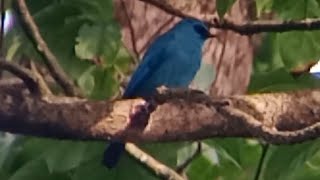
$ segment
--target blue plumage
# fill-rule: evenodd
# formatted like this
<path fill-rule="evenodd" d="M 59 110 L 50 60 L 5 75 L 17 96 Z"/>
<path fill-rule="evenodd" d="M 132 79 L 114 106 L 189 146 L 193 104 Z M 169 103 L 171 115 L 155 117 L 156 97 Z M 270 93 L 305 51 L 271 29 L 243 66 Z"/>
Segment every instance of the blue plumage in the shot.
<path fill-rule="evenodd" d="M 143 97 L 147 97 L 153 94 L 157 87 L 164 86 L 171 88 L 187 88 L 194 77 L 200 66 L 202 54 L 202 47 L 204 42 L 209 36 L 209 31 L 207 26 L 202 22 L 195 19 L 187 18 L 182 20 L 167 32 L 157 38 L 150 46 L 145 54 L 141 63 L 133 75 L 129 83 L 123 96 L 123 98 Z M 115 166 L 119 159 L 121 154 L 124 150 L 124 144 L 120 142 L 111 142 L 104 154 L 104 158 L 103 162 L 106 167 L 111 168 Z"/>

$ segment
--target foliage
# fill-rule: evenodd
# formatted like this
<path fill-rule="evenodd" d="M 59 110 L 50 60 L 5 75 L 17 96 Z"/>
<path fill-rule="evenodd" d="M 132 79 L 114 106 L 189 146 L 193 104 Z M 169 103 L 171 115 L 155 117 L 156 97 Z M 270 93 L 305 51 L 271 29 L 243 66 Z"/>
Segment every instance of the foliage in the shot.
<path fill-rule="evenodd" d="M 120 30 L 116 21 L 112 18 L 113 8 L 111 0 L 40 0 L 27 2 L 43 35 L 49 46 L 57 56 L 62 66 L 65 70 L 84 91 L 89 98 L 98 99 L 108 98 L 115 94 L 118 90 L 120 82 L 119 75 L 125 74 L 130 66 L 131 58 L 121 42 Z M 160 179 L 131 157 L 127 155 L 123 156 L 117 168 L 111 171 L 103 167 L 100 162 L 106 143 L 92 142 L 74 142 L 15 136 L 4 133 L 0 135 L 0 179 L 19 180 L 57 179 L 61 180 L 110 179 Z M 298 77 L 293 77 L 290 73 L 292 69 L 317 60 L 320 56 L 319 31 L 306 32 L 272 33 L 265 35 L 261 46 L 256 57 L 249 92 L 254 93 L 291 90 L 319 86 L 319 81 L 309 74 L 304 74 Z M 253 179 L 261 152 L 261 146 L 257 140 L 228 138 L 226 139 L 209 139 L 202 142 L 203 151 L 187 168 L 186 173 L 190 179 Z M 281 146 L 272 146 L 268 152 L 262 171 L 261 179 L 320 179 L 320 145 L 318 141 L 312 141 L 301 144 Z M 281 19 L 301 19 L 320 16 L 320 0 L 299 0 L 293 4 L 291 0 L 256 0 L 258 15 L 271 11 L 275 13 L 275 17 Z M 145 150 L 161 161 L 174 168 L 190 156 L 195 150 L 195 143 L 156 143 L 142 146 Z M 8 59 L 16 60 L 26 56 L 40 63 L 42 59 L 20 26 L 16 24 L 6 37 Z M 234 0 L 217 0 L 216 5 L 221 18 L 234 3 Z M 211 82 L 212 78 L 204 77 L 214 73 L 209 70 L 205 70 L 196 78 L 199 86 L 205 85 L 207 80 Z"/>

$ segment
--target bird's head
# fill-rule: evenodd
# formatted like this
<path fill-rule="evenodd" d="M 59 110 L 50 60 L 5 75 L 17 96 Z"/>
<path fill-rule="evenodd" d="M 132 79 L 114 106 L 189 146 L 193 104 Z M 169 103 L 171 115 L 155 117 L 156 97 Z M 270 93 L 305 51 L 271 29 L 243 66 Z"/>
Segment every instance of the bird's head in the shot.
<path fill-rule="evenodd" d="M 179 24 L 180 25 L 184 28 L 188 29 L 189 33 L 197 36 L 204 40 L 205 40 L 211 36 L 209 29 L 209 27 L 203 22 L 199 20 L 192 18 L 186 18 L 182 20 L 181 20 Z"/>

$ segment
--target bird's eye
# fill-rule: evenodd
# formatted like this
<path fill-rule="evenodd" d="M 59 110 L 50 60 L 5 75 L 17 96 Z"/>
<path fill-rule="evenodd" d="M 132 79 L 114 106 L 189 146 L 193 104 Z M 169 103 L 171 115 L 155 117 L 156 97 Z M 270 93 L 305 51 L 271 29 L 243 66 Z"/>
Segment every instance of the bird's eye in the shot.
<path fill-rule="evenodd" d="M 208 29 L 201 25 L 197 25 L 195 26 L 194 27 L 195 31 L 201 35 L 202 36 L 207 37 L 209 34 Z"/>

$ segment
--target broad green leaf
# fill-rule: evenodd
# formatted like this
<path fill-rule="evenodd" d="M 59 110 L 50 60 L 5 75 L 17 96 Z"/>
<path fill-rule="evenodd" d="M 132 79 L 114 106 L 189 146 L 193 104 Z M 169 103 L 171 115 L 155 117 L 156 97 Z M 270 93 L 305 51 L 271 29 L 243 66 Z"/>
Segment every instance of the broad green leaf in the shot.
<path fill-rule="evenodd" d="M 218 162 L 216 166 L 215 166 L 217 174 L 225 179 L 252 179 L 255 171 L 257 162 L 260 156 L 260 145 L 256 142 L 258 141 L 241 139 L 231 138 L 225 139 L 214 139 L 205 141 L 210 147 L 214 149 L 217 154 L 218 158 Z"/>
<path fill-rule="evenodd" d="M 86 92 L 85 93 L 88 97 L 92 92 L 94 88 L 95 84 L 94 79 L 94 77 L 92 73 L 95 68 L 93 65 L 92 67 L 88 68 L 88 70 L 86 71 L 79 77 L 77 82 L 79 86 L 82 90 L 82 92 Z"/>
<path fill-rule="evenodd" d="M 287 69 L 291 69 L 308 63 L 317 60 L 320 56 L 320 43 L 316 40 L 320 38 L 320 32 L 316 31 L 312 31 L 314 32 L 291 32 L 279 34 L 277 36 L 277 41 L 279 45 L 279 52 L 282 59 Z"/>
<path fill-rule="evenodd" d="M 248 90 L 249 89 L 250 92 L 266 92 L 274 90 L 272 88 L 276 86 L 279 86 L 284 85 L 282 86 L 289 85 L 296 85 L 296 81 L 294 79 L 284 68 L 281 68 L 276 70 L 264 73 L 255 73 L 252 75 Z M 283 90 L 285 90 L 285 87 L 283 87 Z"/>
<path fill-rule="evenodd" d="M 109 68 L 95 67 L 95 68 L 92 72 L 92 74 L 94 78 L 94 85 L 95 85 L 90 96 L 90 98 L 95 99 L 105 99 L 113 95 L 116 89 L 118 89 L 119 85 L 117 81 L 115 80 L 114 73 L 115 70 L 113 68 Z"/>
<path fill-rule="evenodd" d="M 25 163 L 34 159 L 40 159 L 42 156 L 46 151 L 47 150 L 54 146 L 54 145 L 52 142 L 52 140 L 37 138 L 26 138 L 24 141 L 24 143 L 20 152 L 17 156 L 16 159 L 16 166 L 20 167 L 21 166 Z"/>
<path fill-rule="evenodd" d="M 151 154 L 151 155 L 165 164 L 175 168 L 177 164 L 177 151 L 187 143 L 150 143 L 142 146 L 145 151 Z"/>
<path fill-rule="evenodd" d="M 95 23 L 100 22 L 107 22 L 114 18 L 113 13 L 113 1 L 109 0 L 93 0 L 89 1 L 85 0 L 62 0 L 61 2 L 66 5 L 73 7 L 79 10 L 82 13 L 78 16 L 82 19 L 86 19 L 90 21 Z"/>
<path fill-rule="evenodd" d="M 307 161 L 316 154 L 320 146 L 319 141 L 310 141 L 312 142 L 307 142 L 300 144 L 291 145 L 271 146 L 267 156 L 262 174 L 264 179 L 269 180 L 267 179 L 282 180 L 289 180 L 293 179 L 294 172 L 302 168 Z"/>
<path fill-rule="evenodd" d="M 273 3 L 273 10 L 275 10 L 280 17 L 284 19 L 300 19 L 311 18 L 315 18 L 320 16 L 320 4 L 318 0 L 297 0 L 293 3 L 292 4 L 292 0 L 274 0 Z"/>
<path fill-rule="evenodd" d="M 50 173 L 55 172 L 65 172 L 79 166 L 85 156 L 86 156 L 85 151 L 86 153 L 87 144 L 82 142 L 61 141 L 57 141 L 52 143 L 56 144 L 44 154 L 44 158 L 46 162 L 48 169 Z"/>
<path fill-rule="evenodd" d="M 202 143 L 202 154 L 199 156 L 189 165 L 187 173 L 190 179 L 215 179 L 219 178 L 231 180 L 234 179 L 242 179 L 244 180 L 253 178 L 253 175 L 259 155 L 260 147 L 256 141 L 254 144 L 252 140 L 235 139 L 229 138 L 227 139 L 221 139 L 207 140 Z M 250 154 L 250 156 L 247 155 Z"/>
<path fill-rule="evenodd" d="M 316 77 L 310 73 L 306 74 L 304 74 L 300 76 L 296 79 L 298 84 L 302 85 L 306 85 L 301 88 L 319 88 L 320 86 L 320 80 Z"/>
<path fill-rule="evenodd" d="M 159 179 L 153 173 L 143 166 L 141 166 L 140 162 L 131 157 L 124 153 L 116 167 L 110 170 L 103 166 L 102 165 L 101 161 L 101 157 L 98 157 L 87 162 L 87 163 L 80 167 L 75 170 L 71 178 L 73 180 L 83 180 L 94 179 L 98 180 L 103 179 L 113 180 L 132 179 L 143 179 L 154 180 Z"/>
<path fill-rule="evenodd" d="M 286 91 L 296 90 L 310 88 L 316 88 L 320 87 L 320 80 L 310 74 L 305 74 L 298 76 L 300 77 L 295 78 L 286 70 L 283 68 L 281 68 L 276 70 L 264 73 L 255 73 L 251 76 L 251 80 L 248 89 L 249 93 L 263 93 L 281 91 L 281 92 Z"/>
<path fill-rule="evenodd" d="M 266 72 L 273 71 L 273 70 L 285 67 L 285 64 L 284 64 L 279 52 L 279 46 L 277 40 L 277 34 L 275 33 L 269 33 L 263 38 L 262 45 L 259 47 L 257 55 L 255 56 L 253 72 Z"/>
<path fill-rule="evenodd" d="M 9 179 L 10 180 L 24 180 L 28 179 L 39 180 L 51 178 L 48 170 L 44 161 L 38 159 L 34 159 L 36 160 L 30 161 L 27 163 L 22 167 L 15 172 Z"/>
<path fill-rule="evenodd" d="M 0 178 L 1 180 L 5 180 L 9 179 L 10 175 L 6 172 L 5 173 L 2 169 L 0 172 Z"/>
<path fill-rule="evenodd" d="M 112 65 L 120 47 L 120 29 L 116 26 L 115 22 L 110 21 L 108 24 L 97 24 L 91 25 L 85 24 L 80 28 L 78 37 L 76 38 L 77 44 L 75 48 L 76 55 L 81 59 L 85 59 L 90 60 L 98 59 L 104 66 L 108 66 Z"/>
<path fill-rule="evenodd" d="M 211 161 L 202 155 L 200 155 L 191 163 L 187 170 L 187 174 L 189 179 L 191 180 L 210 179 L 217 179 L 218 175 L 218 174 Z"/>
<path fill-rule="evenodd" d="M 97 180 L 106 179 L 111 180 L 116 179 L 114 174 L 112 171 L 118 171 L 115 169 L 111 170 L 106 169 L 106 167 L 102 166 L 101 163 L 101 158 L 96 158 L 92 160 L 87 162 L 87 163 L 78 168 L 74 170 L 74 172 L 71 177 L 72 180 L 89 180 L 87 179 Z"/>
<path fill-rule="evenodd" d="M 310 32 L 290 32 L 278 34 L 274 33 L 269 34 L 263 39 L 261 47 L 259 48 L 257 56 L 255 57 L 254 66 L 254 72 L 269 72 L 280 68 L 284 68 L 290 71 L 296 68 L 315 61 L 320 57 L 320 43 L 316 40 L 320 38 L 320 32 L 316 31 Z"/>
<path fill-rule="evenodd" d="M 316 180 L 320 178 L 320 151 L 318 151 L 312 158 L 304 163 L 302 167 L 295 171 L 291 174 L 292 179 L 301 179 Z"/>
<path fill-rule="evenodd" d="M 129 54 L 127 50 L 124 46 L 120 46 L 120 48 L 114 61 L 115 61 L 114 66 L 114 68 L 119 68 L 117 69 L 121 71 L 121 73 L 127 73 L 127 70 L 128 72 L 130 66 L 130 62 L 133 62 L 133 56 L 132 58 L 130 54 Z"/>
<path fill-rule="evenodd" d="M 256 1 L 257 16 L 260 17 L 263 12 L 270 12 L 272 9 L 272 7 L 274 0 L 256 0 L 255 3 Z"/>
<path fill-rule="evenodd" d="M 220 18 L 223 18 L 224 14 L 231 8 L 235 1 L 236 0 L 216 0 L 216 7 L 218 14 Z"/>
<path fill-rule="evenodd" d="M 39 159 L 35 159 L 35 160 L 30 161 L 22 167 L 15 172 L 9 179 L 10 180 L 26 180 L 30 179 L 35 180 L 45 180 L 43 179 L 50 180 L 57 180 L 55 179 L 64 180 L 69 180 L 68 176 L 65 174 L 66 175 L 56 174 L 50 174 L 48 170 L 44 161 Z"/>
<path fill-rule="evenodd" d="M 239 154 L 237 152 L 238 149 L 234 148 L 235 144 L 236 143 L 230 144 L 230 142 L 229 141 L 225 139 L 226 140 L 214 140 L 208 141 L 212 148 L 214 148 L 218 155 L 219 159 L 219 164 L 222 164 L 224 160 L 228 161 L 233 164 L 236 168 L 242 169 L 242 168 L 239 161 L 238 162 L 239 156 L 238 158 Z M 235 140 L 234 142 L 236 142 Z"/>

